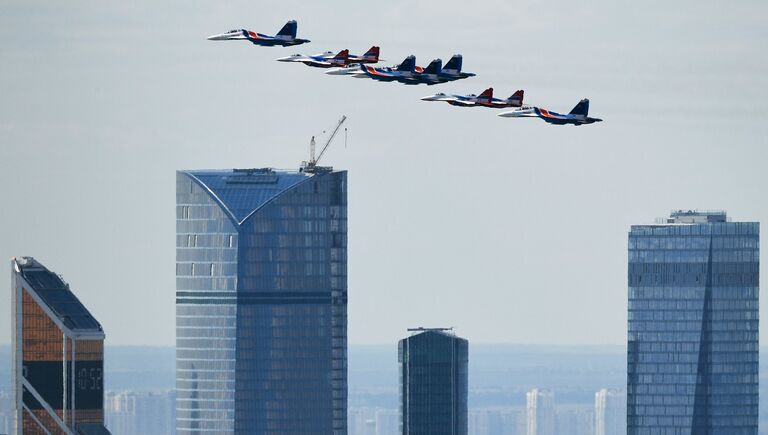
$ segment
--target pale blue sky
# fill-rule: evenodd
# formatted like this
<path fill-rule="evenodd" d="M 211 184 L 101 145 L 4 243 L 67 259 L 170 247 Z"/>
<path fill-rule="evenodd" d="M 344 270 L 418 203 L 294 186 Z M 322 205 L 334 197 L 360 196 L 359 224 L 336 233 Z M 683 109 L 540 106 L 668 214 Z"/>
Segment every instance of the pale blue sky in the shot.
<path fill-rule="evenodd" d="M 294 169 L 306 156 L 308 139 L 348 115 L 349 147 L 338 141 L 324 163 L 349 170 L 349 334 L 351 343 L 394 343 L 410 325 L 448 325 L 473 342 L 624 344 L 626 337 L 626 237 L 630 224 L 649 222 L 675 208 L 725 208 L 734 219 L 768 222 L 768 122 L 767 4 L 763 2 L 665 1 L 439 1 L 213 2 L 66 2 L 0 1 L 0 258 L 31 254 L 62 275 L 104 326 L 110 344 L 174 344 L 174 178 L 176 169 L 269 166 Z M 393 64 L 414 53 L 420 65 L 462 52 L 466 69 L 478 77 L 429 88 L 328 76 L 305 66 L 274 62 L 278 56 L 348 48 L 358 55 L 374 44 L 381 45 L 382 57 Z M 462 109 L 418 100 L 435 92 L 478 93 L 490 85 L 502 97 L 524 88 L 529 102 L 567 113 L 580 98 L 591 98 L 591 114 L 606 122 L 577 128 L 550 126 L 538 120 L 498 118 L 490 108 Z M 314 42 L 293 48 L 260 48 L 244 42 L 211 42 L 204 37 L 239 27 L 272 34 L 290 17 L 299 21 L 299 35 Z M 0 316 L 0 342 L 10 341 L 9 315 Z M 0 291 L 0 308 L 9 314 L 10 290 Z M 10 265 L 0 268 L 0 281 L 8 289 Z"/>

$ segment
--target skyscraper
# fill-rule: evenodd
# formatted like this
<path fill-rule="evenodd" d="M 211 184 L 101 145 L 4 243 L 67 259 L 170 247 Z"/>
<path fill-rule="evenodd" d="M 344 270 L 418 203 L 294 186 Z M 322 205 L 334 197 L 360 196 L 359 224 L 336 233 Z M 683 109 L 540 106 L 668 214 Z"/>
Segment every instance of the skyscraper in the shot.
<path fill-rule="evenodd" d="M 105 396 L 105 424 L 113 435 L 132 435 L 136 434 L 149 435 L 166 435 L 175 433 L 175 391 L 123 391 L 121 392 L 107 392 Z"/>
<path fill-rule="evenodd" d="M 417 328 L 415 334 L 398 342 L 398 356 L 400 376 L 400 416 L 401 434 L 406 435 L 466 435 L 468 431 L 468 341 L 458 337 L 443 328 L 433 329 Z"/>
<path fill-rule="evenodd" d="M 31 257 L 12 259 L 13 365 L 12 370 L 14 394 L 14 433 L 29 435 L 41 434 L 92 435 L 110 434 L 103 425 L 103 343 L 105 336 L 100 324 L 87 310 L 61 278 Z"/>
<path fill-rule="evenodd" d="M 626 433 L 626 395 L 623 390 L 611 389 L 602 389 L 595 393 L 595 428 L 594 435 L 620 435 Z"/>
<path fill-rule="evenodd" d="M 627 428 L 629 435 L 642 434 L 756 434 L 758 427 L 758 322 L 759 224 L 755 222 L 730 222 L 723 211 L 674 211 L 669 218 L 661 219 L 654 225 L 634 225 L 629 234 L 629 263 Z"/>
<path fill-rule="evenodd" d="M 346 434 L 347 400 L 347 215 L 346 172 L 320 168 L 315 173 L 287 172 L 264 169 L 208 171 L 181 171 L 177 173 L 177 300 L 177 434 Z"/>
<path fill-rule="evenodd" d="M 528 392 L 526 396 L 527 408 L 527 435 L 555 435 L 555 398 L 554 393 L 550 390 L 537 388 Z"/>

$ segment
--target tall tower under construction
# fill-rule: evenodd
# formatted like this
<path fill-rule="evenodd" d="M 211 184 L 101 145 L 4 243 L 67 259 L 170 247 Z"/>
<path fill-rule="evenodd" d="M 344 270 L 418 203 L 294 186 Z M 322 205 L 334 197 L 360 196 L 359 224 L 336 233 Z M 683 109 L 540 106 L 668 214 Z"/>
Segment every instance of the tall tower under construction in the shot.
<path fill-rule="evenodd" d="M 176 434 L 347 434 L 347 173 L 314 166 L 315 159 L 305 170 L 292 172 L 267 169 L 177 171 L 176 241 L 177 407 Z"/>

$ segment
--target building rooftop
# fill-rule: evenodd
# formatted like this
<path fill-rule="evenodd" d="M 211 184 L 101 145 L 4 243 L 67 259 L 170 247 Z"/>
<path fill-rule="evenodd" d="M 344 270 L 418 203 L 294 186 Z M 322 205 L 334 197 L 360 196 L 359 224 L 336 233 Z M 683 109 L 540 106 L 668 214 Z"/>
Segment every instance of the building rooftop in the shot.
<path fill-rule="evenodd" d="M 198 170 L 180 171 L 189 176 L 202 187 L 210 192 L 213 197 L 239 225 L 256 210 L 274 198 L 297 184 L 312 177 L 304 172 L 288 171 L 279 171 L 269 168 L 254 168 L 252 169 L 211 170 Z"/>
<path fill-rule="evenodd" d="M 656 224 L 697 224 L 721 222 L 728 222 L 729 220 L 725 210 L 679 210 L 673 210 L 668 218 L 656 218 Z"/>
<path fill-rule="evenodd" d="M 38 296 L 50 311 L 69 329 L 74 332 L 95 332 L 104 333 L 101 326 L 69 288 L 68 284 L 63 281 L 60 276 L 52 272 L 32 257 L 20 257 L 13 260 L 14 270 L 27 284 L 24 288 Z"/>

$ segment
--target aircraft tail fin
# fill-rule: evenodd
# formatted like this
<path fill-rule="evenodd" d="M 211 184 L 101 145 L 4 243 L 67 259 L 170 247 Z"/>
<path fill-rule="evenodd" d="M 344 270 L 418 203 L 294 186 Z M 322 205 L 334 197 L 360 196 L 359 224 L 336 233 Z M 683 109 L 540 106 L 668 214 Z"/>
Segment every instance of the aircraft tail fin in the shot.
<path fill-rule="evenodd" d="M 412 72 L 415 70 L 416 66 L 416 61 L 415 56 L 411 55 L 410 55 L 401 63 L 396 67 L 397 71 L 407 71 Z"/>
<path fill-rule="evenodd" d="M 289 37 L 292 39 L 296 39 L 297 29 L 297 22 L 294 20 L 290 20 L 283 26 L 276 36 L 285 38 Z"/>
<path fill-rule="evenodd" d="M 349 50 L 348 49 L 344 49 L 334 56 L 334 60 L 346 62 L 348 61 L 349 54 Z"/>
<path fill-rule="evenodd" d="M 478 99 L 491 100 L 493 97 L 493 89 L 492 87 L 485 90 L 480 94 L 478 95 Z"/>
<path fill-rule="evenodd" d="M 522 90 L 517 90 L 513 95 L 508 98 L 508 101 L 514 103 L 521 105 L 522 105 L 524 96 L 524 91 Z"/>
<path fill-rule="evenodd" d="M 376 46 L 372 46 L 362 57 L 366 60 L 374 62 L 378 62 L 379 59 L 380 47 Z"/>
<path fill-rule="evenodd" d="M 581 115 L 586 116 L 588 115 L 589 107 L 589 100 L 587 99 L 582 99 L 571 111 L 569 114 L 572 115 Z"/>
<path fill-rule="evenodd" d="M 437 74 L 441 71 L 442 67 L 442 60 L 440 59 L 435 59 L 423 70 L 423 74 Z"/>
<path fill-rule="evenodd" d="M 462 55 L 458 54 L 452 56 L 450 60 L 446 63 L 443 69 L 448 70 L 454 72 L 461 72 L 462 67 L 463 59 Z"/>

